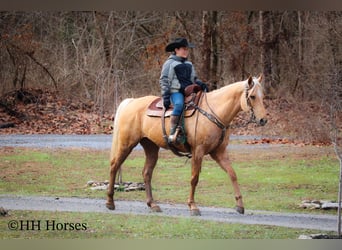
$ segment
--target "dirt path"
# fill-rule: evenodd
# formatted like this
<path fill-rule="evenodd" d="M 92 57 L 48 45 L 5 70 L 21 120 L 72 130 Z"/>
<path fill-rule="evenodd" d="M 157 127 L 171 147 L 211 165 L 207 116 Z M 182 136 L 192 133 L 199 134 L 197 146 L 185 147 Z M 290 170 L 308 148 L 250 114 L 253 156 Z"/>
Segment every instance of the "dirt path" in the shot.
<path fill-rule="evenodd" d="M 337 226 L 337 217 L 332 215 L 317 215 L 285 213 L 279 213 L 263 211 L 257 211 L 247 210 L 244 215 L 240 215 L 232 209 L 226 208 L 200 207 L 202 216 L 196 217 L 191 217 L 187 206 L 178 204 L 160 204 L 163 211 L 162 213 L 151 213 L 144 202 L 132 201 L 116 201 L 116 210 L 111 211 L 106 208 L 104 199 L 74 198 L 63 198 L 31 196 L 20 197 L 16 196 L 0 195 L 0 207 L 10 210 L 27 210 L 50 211 L 90 212 L 95 212 L 113 214 L 133 214 L 154 216 L 182 217 L 201 220 L 207 220 L 228 223 L 254 224 L 280 226 L 292 228 L 315 229 L 325 231 L 335 231 Z"/>

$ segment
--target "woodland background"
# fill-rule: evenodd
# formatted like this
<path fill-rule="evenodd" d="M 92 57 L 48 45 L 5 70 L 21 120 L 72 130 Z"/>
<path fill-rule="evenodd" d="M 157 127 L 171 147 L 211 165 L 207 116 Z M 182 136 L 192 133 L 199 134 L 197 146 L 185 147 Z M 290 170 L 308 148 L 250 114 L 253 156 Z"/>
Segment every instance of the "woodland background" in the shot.
<path fill-rule="evenodd" d="M 83 133 L 110 132 L 109 125 L 104 121 L 112 119 L 117 106 L 124 98 L 148 95 L 160 95 L 159 78 L 162 64 L 168 55 L 164 50 L 166 44 L 173 38 L 183 36 L 197 46 L 191 50 L 190 59 L 194 64 L 200 79 L 208 84 L 211 90 L 222 87 L 226 84 L 246 79 L 250 75 L 264 74 L 265 100 L 270 117 L 268 126 L 260 132 L 271 135 L 287 135 L 304 140 L 323 142 L 331 141 L 331 131 L 341 133 L 342 65 L 342 12 L 301 11 L 120 11 L 94 12 L 0 12 L 0 115 L 0 123 L 13 124 L 10 128 L 1 129 L 0 133 L 71 133 Z M 76 130 L 68 130 L 77 123 L 83 125 Z M 104 129 L 94 130 L 90 124 L 96 124 Z M 48 122 L 51 129 L 45 128 Z"/>

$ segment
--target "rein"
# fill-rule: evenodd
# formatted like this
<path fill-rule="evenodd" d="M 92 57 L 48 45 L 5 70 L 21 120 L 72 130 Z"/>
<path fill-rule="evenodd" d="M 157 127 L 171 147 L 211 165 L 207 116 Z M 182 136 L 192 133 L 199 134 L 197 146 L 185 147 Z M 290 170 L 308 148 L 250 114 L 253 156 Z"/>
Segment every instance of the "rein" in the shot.
<path fill-rule="evenodd" d="M 246 85 L 245 90 L 245 97 L 247 102 L 247 106 L 250 108 L 251 114 L 250 120 L 244 125 L 240 126 L 234 126 L 234 127 L 230 125 L 226 126 L 222 123 L 218 117 L 209 105 L 207 98 L 206 92 L 204 90 L 203 94 L 205 98 L 206 103 L 211 113 L 209 113 L 195 104 L 193 100 L 188 103 L 187 105 L 192 107 L 197 110 L 203 115 L 209 119 L 212 122 L 219 128 L 221 129 L 221 135 L 216 147 L 213 149 L 215 149 L 221 145 L 224 139 L 227 129 L 232 128 L 236 128 L 246 126 L 250 123 L 251 123 L 255 120 L 255 116 L 253 108 L 250 102 L 250 98 L 248 94 L 249 87 L 247 83 Z M 176 155 L 179 156 L 185 156 L 189 158 L 193 157 L 192 156 L 191 153 L 184 153 L 179 151 L 173 144 L 169 143 L 165 127 L 165 115 L 166 111 L 163 107 L 162 123 L 163 137 L 170 150 Z M 186 145 L 189 151 L 190 151 L 190 146 Z M 196 125 L 195 134 L 197 131 L 197 123 Z"/>
<path fill-rule="evenodd" d="M 204 98 L 205 96 L 206 103 L 212 114 L 209 113 L 201 108 L 192 101 L 188 104 L 188 105 L 193 107 L 206 117 L 218 127 L 221 129 L 221 135 L 218 143 L 215 149 L 223 142 L 225 135 L 227 129 L 232 128 L 236 128 L 246 126 L 250 123 L 251 123 L 255 120 L 255 116 L 253 108 L 250 102 L 250 99 L 248 95 L 248 91 L 249 89 L 248 84 L 246 84 L 245 91 L 245 95 L 247 102 L 247 106 L 250 108 L 251 112 L 251 116 L 250 118 L 245 125 L 237 126 L 231 126 L 230 123 L 227 127 L 223 124 L 209 105 L 207 98 L 206 92 L 203 92 Z"/>
<path fill-rule="evenodd" d="M 250 96 L 249 98 L 248 93 L 249 87 L 248 89 L 248 84 L 246 84 L 245 89 L 245 97 L 247 101 L 247 105 L 250 109 L 251 113 L 250 119 L 248 120 L 244 119 L 242 120 L 248 121 L 245 124 L 233 126 L 231 125 L 229 125 L 229 128 L 233 129 L 236 128 L 244 127 L 251 123 L 255 122 L 255 118 L 256 118 L 255 116 L 253 107 L 250 102 Z"/>
<path fill-rule="evenodd" d="M 213 114 L 211 114 L 201 108 L 192 101 L 188 104 L 188 105 L 193 107 L 206 117 L 212 122 L 218 126 L 221 130 L 221 135 L 218 143 L 216 147 L 214 148 L 216 148 L 223 142 L 224 138 L 227 128 L 220 120 L 215 114 L 212 110 L 208 104 L 206 93 L 207 92 L 203 92 L 206 102 L 210 110 Z M 196 127 L 197 129 L 197 126 Z"/>

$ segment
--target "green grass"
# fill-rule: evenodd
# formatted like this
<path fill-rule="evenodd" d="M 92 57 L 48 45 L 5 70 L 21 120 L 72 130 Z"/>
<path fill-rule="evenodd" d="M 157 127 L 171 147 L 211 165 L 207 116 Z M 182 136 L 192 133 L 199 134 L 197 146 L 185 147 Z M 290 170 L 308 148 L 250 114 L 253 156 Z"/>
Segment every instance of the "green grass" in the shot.
<path fill-rule="evenodd" d="M 316 230 L 312 230 L 292 229 L 272 226 L 252 225 L 231 224 L 198 220 L 195 218 L 171 218 L 154 215 L 141 216 L 135 215 L 114 215 L 95 213 L 48 212 L 26 211 L 11 211 L 10 216 L 4 217 L 0 217 L 0 235 L 2 239 L 47 239 L 51 238 L 56 239 L 296 239 L 300 234 L 310 235 L 308 234 L 320 233 Z M 40 221 L 40 231 L 36 226 L 35 230 L 16 230 L 12 231 L 8 229 L 8 223 L 13 220 L 35 220 L 36 225 Z M 80 230 L 71 230 L 69 226 L 63 226 L 58 229 L 52 227 L 52 220 L 56 224 L 72 223 L 74 224 L 79 223 L 84 225 L 79 227 Z M 48 228 L 46 222 L 48 219 L 50 225 Z"/>
<path fill-rule="evenodd" d="M 339 167 L 338 162 L 335 156 L 329 153 L 318 154 L 320 149 L 306 147 L 292 150 L 285 150 L 286 156 L 282 153 L 261 151 L 251 155 L 239 152 L 231 152 L 233 166 L 237 174 L 246 209 L 254 209 L 287 212 L 304 212 L 298 206 L 303 199 L 337 200 Z M 105 191 L 92 191 L 86 185 L 88 180 L 103 181 L 109 178 L 108 151 L 75 150 L 38 150 L 14 149 L 10 151 L 0 150 L 0 163 L 1 173 L 0 190 L 1 194 L 29 195 L 70 196 L 105 198 Z M 152 183 L 154 197 L 157 201 L 175 203 L 186 203 L 190 188 L 190 176 L 191 170 L 190 161 L 186 162 L 184 158 L 178 158 L 163 151 L 155 169 Z M 200 179 L 196 193 L 196 200 L 200 206 L 234 207 L 235 203 L 232 185 L 226 173 L 221 170 L 214 161 L 207 156 L 203 163 Z M 143 182 L 141 174 L 144 158 L 141 152 L 135 152 L 125 161 L 123 169 L 123 181 Z M 145 192 L 116 192 L 115 199 L 138 200 L 145 201 Z"/>
<path fill-rule="evenodd" d="M 240 177 L 240 183 L 244 190 L 246 201 L 251 209 L 264 209 L 268 210 L 270 207 L 272 211 L 297 210 L 297 206 L 300 201 L 306 199 L 332 200 L 336 200 L 337 196 L 338 180 L 338 166 L 333 158 L 322 157 L 317 159 L 297 160 L 299 159 L 275 160 L 264 162 L 256 162 L 255 167 L 245 166 L 237 167 L 238 176 Z M 263 207 L 260 208 L 261 202 Z"/>
<path fill-rule="evenodd" d="M 192 218 L 169 218 L 152 215 L 141 216 L 129 215 L 114 215 L 94 213 L 75 213 L 53 212 L 10 211 L 10 217 L 0 217 L 0 238 L 84 238 L 149 239 L 153 238 L 166 239 L 259 239 L 295 239 L 301 234 L 309 234 L 318 232 L 314 230 L 304 230 L 267 226 L 231 224 L 203 221 Z M 338 187 L 339 164 L 330 147 L 295 147 L 291 146 L 281 149 L 244 151 L 232 150 L 230 154 L 233 166 L 237 173 L 246 209 L 253 209 L 286 212 L 296 212 L 336 214 L 336 211 L 304 210 L 298 206 L 303 199 L 336 200 Z M 13 148 L 0 148 L 0 193 L 18 195 L 43 195 L 56 197 L 71 196 L 95 198 L 101 198 L 105 201 L 106 191 L 92 191 L 86 185 L 88 180 L 103 181 L 109 178 L 108 151 L 79 150 L 40 150 Z M 184 158 L 177 158 L 169 152 L 162 151 L 152 180 L 154 197 L 158 202 L 177 203 L 186 203 L 189 194 L 191 166 Z M 196 200 L 200 206 L 235 207 L 233 190 L 228 176 L 209 157 L 205 157 L 196 194 Z M 62 222 L 83 222 L 88 224 L 87 231 L 9 231 L 6 224 L 11 220 L 27 220 L 54 220 Z M 142 181 L 141 173 L 144 160 L 143 153 L 135 150 L 123 165 L 123 181 Z M 145 201 L 145 191 L 137 192 L 116 192 L 115 199 Z"/>

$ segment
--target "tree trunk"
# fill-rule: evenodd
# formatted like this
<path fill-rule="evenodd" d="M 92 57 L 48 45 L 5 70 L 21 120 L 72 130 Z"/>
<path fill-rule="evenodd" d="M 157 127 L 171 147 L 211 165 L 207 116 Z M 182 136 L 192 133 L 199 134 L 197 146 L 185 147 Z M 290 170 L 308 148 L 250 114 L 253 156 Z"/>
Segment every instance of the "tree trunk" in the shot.
<path fill-rule="evenodd" d="M 191 29 L 192 28 L 188 27 L 187 21 L 189 20 L 187 16 L 188 15 L 188 11 L 185 11 L 182 15 L 182 12 L 178 11 L 176 11 L 175 14 L 176 19 L 180 22 L 184 31 L 185 35 L 187 38 L 189 42 L 193 42 L 192 33 L 191 34 Z M 190 53 L 192 61 L 196 61 L 195 56 L 195 55 L 191 49 L 190 52 Z"/>
<path fill-rule="evenodd" d="M 203 58 L 201 70 L 201 77 L 203 81 L 210 83 L 209 89 L 217 89 L 218 75 L 217 77 L 218 71 L 218 64 L 219 60 L 218 51 L 218 34 L 217 30 L 218 18 L 218 11 L 203 11 L 202 16 L 202 37 L 203 41 L 202 48 L 202 54 Z"/>
<path fill-rule="evenodd" d="M 246 65 L 249 65 L 246 63 L 247 59 L 248 48 L 247 48 L 243 50 L 242 60 L 241 73 L 241 79 L 245 79 L 249 76 L 246 70 Z M 254 11 L 251 11 L 246 14 L 247 16 L 247 20 L 246 24 L 248 28 L 249 27 L 252 21 L 252 16 L 253 18 Z M 251 37 L 251 33 L 248 29 L 245 35 L 246 35 L 245 42 L 248 47 L 249 47 L 250 37 Z"/>
<path fill-rule="evenodd" d="M 102 19 L 101 18 L 100 14 L 98 12 L 94 12 L 94 19 L 98 33 L 102 40 L 104 54 L 106 63 L 109 70 L 112 71 L 113 69 L 112 61 L 111 56 L 111 51 L 107 36 L 102 24 L 106 22 L 102 21 L 98 21 Z M 108 17 L 108 21 L 109 20 L 112 18 Z"/>
<path fill-rule="evenodd" d="M 203 41 L 201 49 L 202 55 L 201 77 L 203 81 L 208 81 L 210 78 L 210 65 L 211 59 L 210 61 L 211 55 L 211 36 L 210 31 L 211 33 L 210 26 L 210 11 L 203 11 L 202 18 L 202 37 Z"/>
<path fill-rule="evenodd" d="M 293 96 L 296 93 L 300 80 L 303 70 L 303 32 L 302 15 L 301 11 L 297 11 L 298 25 L 298 68 L 297 68 L 298 70 L 295 82 L 295 84 L 291 92 Z"/>
<path fill-rule="evenodd" d="M 331 119 L 332 129 L 333 133 L 332 140 L 334 146 L 335 152 L 339 160 L 340 166 L 339 184 L 338 199 L 338 212 L 337 231 L 339 236 L 342 236 L 341 227 L 341 220 L 342 186 L 342 132 L 340 128 L 338 117 L 342 114 L 342 88 L 341 84 L 342 80 L 342 61 L 340 47 L 341 40 L 338 31 L 338 21 L 340 17 L 338 12 L 328 12 L 326 15 L 327 20 L 330 25 L 329 30 L 329 40 L 331 51 L 331 57 L 332 61 L 331 70 L 331 88 L 332 92 L 329 97 L 331 100 Z"/>
<path fill-rule="evenodd" d="M 271 25 L 272 19 L 271 12 L 269 11 L 260 11 L 259 14 L 260 39 L 261 43 L 261 59 L 262 71 L 264 76 L 265 82 L 265 94 L 268 95 L 272 94 L 273 90 L 272 67 L 272 36 L 273 38 L 272 33 L 273 33 L 272 28 L 272 23 Z"/>
<path fill-rule="evenodd" d="M 218 77 L 217 73 L 218 71 L 218 60 L 219 62 L 218 55 L 218 35 L 217 31 L 218 15 L 217 11 L 213 11 L 212 14 L 212 36 L 211 34 L 212 40 L 212 62 L 210 75 L 211 77 L 211 89 L 217 89 Z"/>
<path fill-rule="evenodd" d="M 337 231 L 339 236 L 342 236 L 341 229 L 341 211 L 342 189 L 342 155 L 339 156 L 340 168 L 339 184 L 338 207 L 338 229 Z"/>

